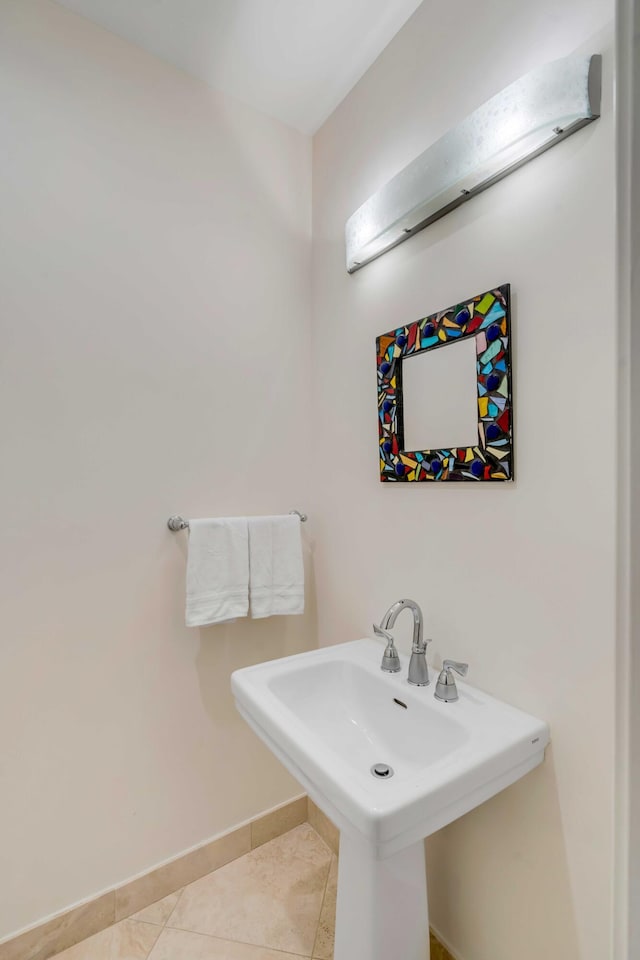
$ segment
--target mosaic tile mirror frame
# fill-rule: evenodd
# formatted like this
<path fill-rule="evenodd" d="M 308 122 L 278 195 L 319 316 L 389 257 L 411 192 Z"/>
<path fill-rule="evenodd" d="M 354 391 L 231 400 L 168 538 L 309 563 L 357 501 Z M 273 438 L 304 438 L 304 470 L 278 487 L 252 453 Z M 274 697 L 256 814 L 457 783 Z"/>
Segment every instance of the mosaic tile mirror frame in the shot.
<path fill-rule="evenodd" d="M 513 481 L 513 439 L 510 310 L 510 285 L 506 284 L 377 337 L 378 414 L 380 463 L 380 479 L 385 482 L 451 481 Z M 477 445 L 409 451 L 404 449 L 404 428 L 402 374 L 403 359 L 427 351 L 441 349 L 467 338 L 474 338 L 476 347 L 478 423 L 478 440 Z"/>

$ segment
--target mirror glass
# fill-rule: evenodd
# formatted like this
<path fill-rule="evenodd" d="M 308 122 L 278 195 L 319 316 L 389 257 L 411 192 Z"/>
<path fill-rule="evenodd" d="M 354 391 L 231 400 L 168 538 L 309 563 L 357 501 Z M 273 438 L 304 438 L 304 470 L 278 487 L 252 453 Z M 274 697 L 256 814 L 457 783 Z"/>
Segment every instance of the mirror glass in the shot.
<path fill-rule="evenodd" d="M 417 353 L 404 359 L 402 371 L 402 382 L 404 429 L 404 448 L 409 451 L 443 448 L 451 446 L 468 447 L 478 443 L 478 423 L 476 357 L 476 343 L 473 337 L 434 350 Z"/>

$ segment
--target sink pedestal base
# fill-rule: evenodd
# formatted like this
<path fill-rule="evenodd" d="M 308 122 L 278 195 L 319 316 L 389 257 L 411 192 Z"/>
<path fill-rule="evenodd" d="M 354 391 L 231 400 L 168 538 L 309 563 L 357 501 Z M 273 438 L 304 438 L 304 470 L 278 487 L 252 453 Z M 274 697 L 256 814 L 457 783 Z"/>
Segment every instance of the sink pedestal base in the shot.
<path fill-rule="evenodd" d="M 334 960 L 430 960 L 429 933 L 424 841 L 414 844 L 383 860 L 376 860 L 374 847 L 363 838 L 351 836 L 343 832 L 340 839 L 340 850 Z"/>

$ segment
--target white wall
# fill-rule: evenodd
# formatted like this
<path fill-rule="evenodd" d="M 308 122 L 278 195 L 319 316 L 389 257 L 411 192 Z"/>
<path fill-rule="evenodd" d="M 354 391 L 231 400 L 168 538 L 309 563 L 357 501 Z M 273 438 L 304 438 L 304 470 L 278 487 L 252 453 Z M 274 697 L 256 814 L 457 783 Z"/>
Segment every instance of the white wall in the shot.
<path fill-rule="evenodd" d="M 0 938 L 116 883 L 300 792 L 298 786 L 259 743 L 233 709 L 228 683 L 232 668 L 313 646 L 315 616 L 310 592 L 308 616 L 198 630 L 184 628 L 185 534 L 169 534 L 165 520 L 176 511 L 188 516 L 274 512 L 308 508 L 307 410 L 310 242 L 310 140 L 224 97 L 46 0 L 3 0 L 0 4 L 0 364 L 2 547 L 0 673 Z"/>
<path fill-rule="evenodd" d="M 550 721 L 553 741 L 543 767 L 428 842 L 431 921 L 463 960 L 603 960 L 610 956 L 612 859 L 615 477 L 614 145 L 612 115 L 612 3 L 608 0 L 539 0 L 537 4 L 426 0 L 314 139 L 314 402 L 323 484 L 317 504 L 316 564 L 320 642 L 333 643 L 366 634 L 392 601 L 407 595 L 423 604 L 435 660 L 447 656 L 469 661 L 471 682 Z M 514 293 L 514 363 L 517 480 L 513 485 L 381 484 L 378 479 L 375 360 L 375 336 L 506 281 Z M 374 190 L 479 103 L 536 65 L 580 47 L 604 54 L 605 84 L 603 118 L 351 277 L 344 272 L 344 221 Z M 407 650 L 410 620 L 398 626 Z"/>

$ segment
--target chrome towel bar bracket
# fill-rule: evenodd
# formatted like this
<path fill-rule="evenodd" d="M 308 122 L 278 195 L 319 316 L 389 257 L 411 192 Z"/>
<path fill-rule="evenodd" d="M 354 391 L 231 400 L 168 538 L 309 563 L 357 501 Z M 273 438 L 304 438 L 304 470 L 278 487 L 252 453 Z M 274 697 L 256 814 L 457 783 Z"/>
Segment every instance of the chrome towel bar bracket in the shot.
<path fill-rule="evenodd" d="M 189 528 L 189 520 L 185 519 L 179 515 L 173 515 L 168 519 L 167 524 L 168 528 L 173 532 L 177 532 Z M 294 509 L 290 511 L 290 515 L 297 515 L 301 522 L 306 522 L 308 518 L 306 514 Z"/>
<path fill-rule="evenodd" d="M 167 526 L 171 531 L 176 532 L 189 528 L 189 521 L 185 519 L 178 515 L 172 515 L 167 522 Z"/>

